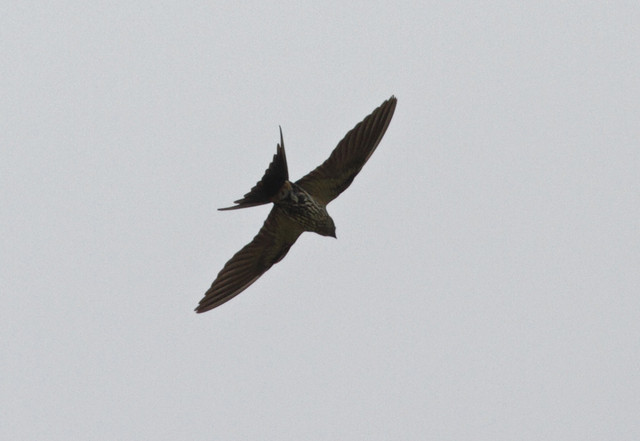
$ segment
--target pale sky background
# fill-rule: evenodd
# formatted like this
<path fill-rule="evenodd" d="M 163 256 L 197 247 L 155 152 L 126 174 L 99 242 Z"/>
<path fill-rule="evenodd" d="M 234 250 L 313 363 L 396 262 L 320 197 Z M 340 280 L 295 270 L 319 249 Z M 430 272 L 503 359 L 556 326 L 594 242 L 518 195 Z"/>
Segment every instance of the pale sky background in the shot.
<path fill-rule="evenodd" d="M 1 291 L 0 438 L 4 440 L 617 440 L 640 440 L 640 6 L 637 1 L 264 2 L 210 1 L 140 1 L 15 1 L 2 4 L 0 19 L 0 287 Z M 337 224 L 338 240 L 306 233 L 285 258 L 245 292 L 219 308 L 199 316 L 192 311 L 224 263 L 256 234 L 270 208 L 218 212 L 252 188 L 272 159 L 282 124 L 291 178 L 297 179 L 325 160 L 343 135 L 393 93 L 399 98 L 395 116 L 382 143 L 349 189 L 327 208 Z"/>

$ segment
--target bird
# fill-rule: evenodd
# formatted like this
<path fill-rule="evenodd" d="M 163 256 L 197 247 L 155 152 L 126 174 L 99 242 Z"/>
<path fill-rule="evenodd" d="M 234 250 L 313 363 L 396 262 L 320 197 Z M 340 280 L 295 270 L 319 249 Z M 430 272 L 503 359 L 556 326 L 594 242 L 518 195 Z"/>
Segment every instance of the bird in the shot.
<path fill-rule="evenodd" d="M 259 182 L 242 198 L 235 201 L 233 206 L 218 209 L 222 211 L 252 207 L 272 203 L 272 208 L 258 234 L 226 263 L 195 309 L 196 313 L 202 313 L 222 305 L 245 290 L 275 264 L 281 261 L 298 238 L 304 232 L 314 232 L 323 236 L 336 238 L 336 230 L 334 222 L 326 209 L 327 205 L 349 187 L 353 180 L 373 153 L 383 137 L 392 119 L 397 103 L 395 96 L 391 96 L 346 134 L 332 152 L 327 160 L 299 180 L 290 182 L 281 126 L 280 141 L 272 161 Z"/>

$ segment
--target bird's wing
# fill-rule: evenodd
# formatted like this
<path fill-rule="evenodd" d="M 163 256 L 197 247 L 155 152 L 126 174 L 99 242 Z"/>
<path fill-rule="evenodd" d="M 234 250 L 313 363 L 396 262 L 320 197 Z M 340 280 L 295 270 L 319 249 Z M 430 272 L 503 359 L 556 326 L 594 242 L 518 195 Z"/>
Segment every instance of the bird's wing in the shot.
<path fill-rule="evenodd" d="M 326 161 L 311 172 L 296 182 L 301 187 L 322 203 L 327 204 L 334 199 L 349 186 L 376 148 L 385 133 L 394 113 L 397 99 L 393 96 L 384 102 L 368 116 L 345 135 Z"/>
<path fill-rule="evenodd" d="M 197 307 L 196 312 L 201 313 L 214 308 L 226 302 L 240 293 L 253 283 L 273 265 L 281 260 L 303 231 L 289 218 L 283 212 L 281 208 L 274 206 L 259 232 L 252 241 L 235 254 L 225 265 Z"/>

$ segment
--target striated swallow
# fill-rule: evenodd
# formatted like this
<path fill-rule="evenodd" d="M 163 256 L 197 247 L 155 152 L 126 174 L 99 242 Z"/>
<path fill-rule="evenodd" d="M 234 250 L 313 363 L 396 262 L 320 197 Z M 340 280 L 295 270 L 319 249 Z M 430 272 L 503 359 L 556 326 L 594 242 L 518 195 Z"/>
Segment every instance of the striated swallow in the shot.
<path fill-rule="evenodd" d="M 348 187 L 377 147 L 390 124 L 397 102 L 393 95 L 346 134 L 325 162 L 296 182 L 289 181 L 287 164 L 281 128 L 280 141 L 272 161 L 261 180 L 242 198 L 234 202 L 236 205 L 219 210 L 231 210 L 273 203 L 273 207 L 262 227 L 253 240 L 233 256 L 225 265 L 194 311 L 201 313 L 217 307 L 244 291 L 273 265 L 283 259 L 302 232 L 308 231 L 335 238 L 335 223 L 326 210 L 327 205 Z"/>

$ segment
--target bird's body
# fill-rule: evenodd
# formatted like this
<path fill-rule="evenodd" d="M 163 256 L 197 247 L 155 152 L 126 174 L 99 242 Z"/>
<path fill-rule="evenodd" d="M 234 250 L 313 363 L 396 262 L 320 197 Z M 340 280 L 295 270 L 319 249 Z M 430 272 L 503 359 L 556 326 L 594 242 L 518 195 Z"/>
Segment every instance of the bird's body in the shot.
<path fill-rule="evenodd" d="M 274 264 L 280 261 L 303 232 L 314 232 L 324 236 L 336 237 L 334 222 L 326 210 L 326 205 L 348 187 L 371 155 L 384 135 L 393 115 L 397 100 L 392 96 L 351 130 L 343 139 L 324 163 L 296 182 L 289 181 L 282 131 L 276 155 L 263 177 L 242 199 L 235 201 L 236 205 L 220 210 L 230 210 L 255 206 L 270 203 L 274 205 L 263 226 L 255 238 L 228 261 L 196 309 L 200 313 L 214 308 L 236 296 L 254 282 Z"/>
<path fill-rule="evenodd" d="M 286 181 L 273 203 L 279 208 L 290 218 L 294 220 L 299 226 L 304 231 L 314 232 L 324 236 L 330 236 L 335 238 L 335 225 L 328 213 L 325 205 L 317 201 L 308 193 L 297 184 Z"/>

